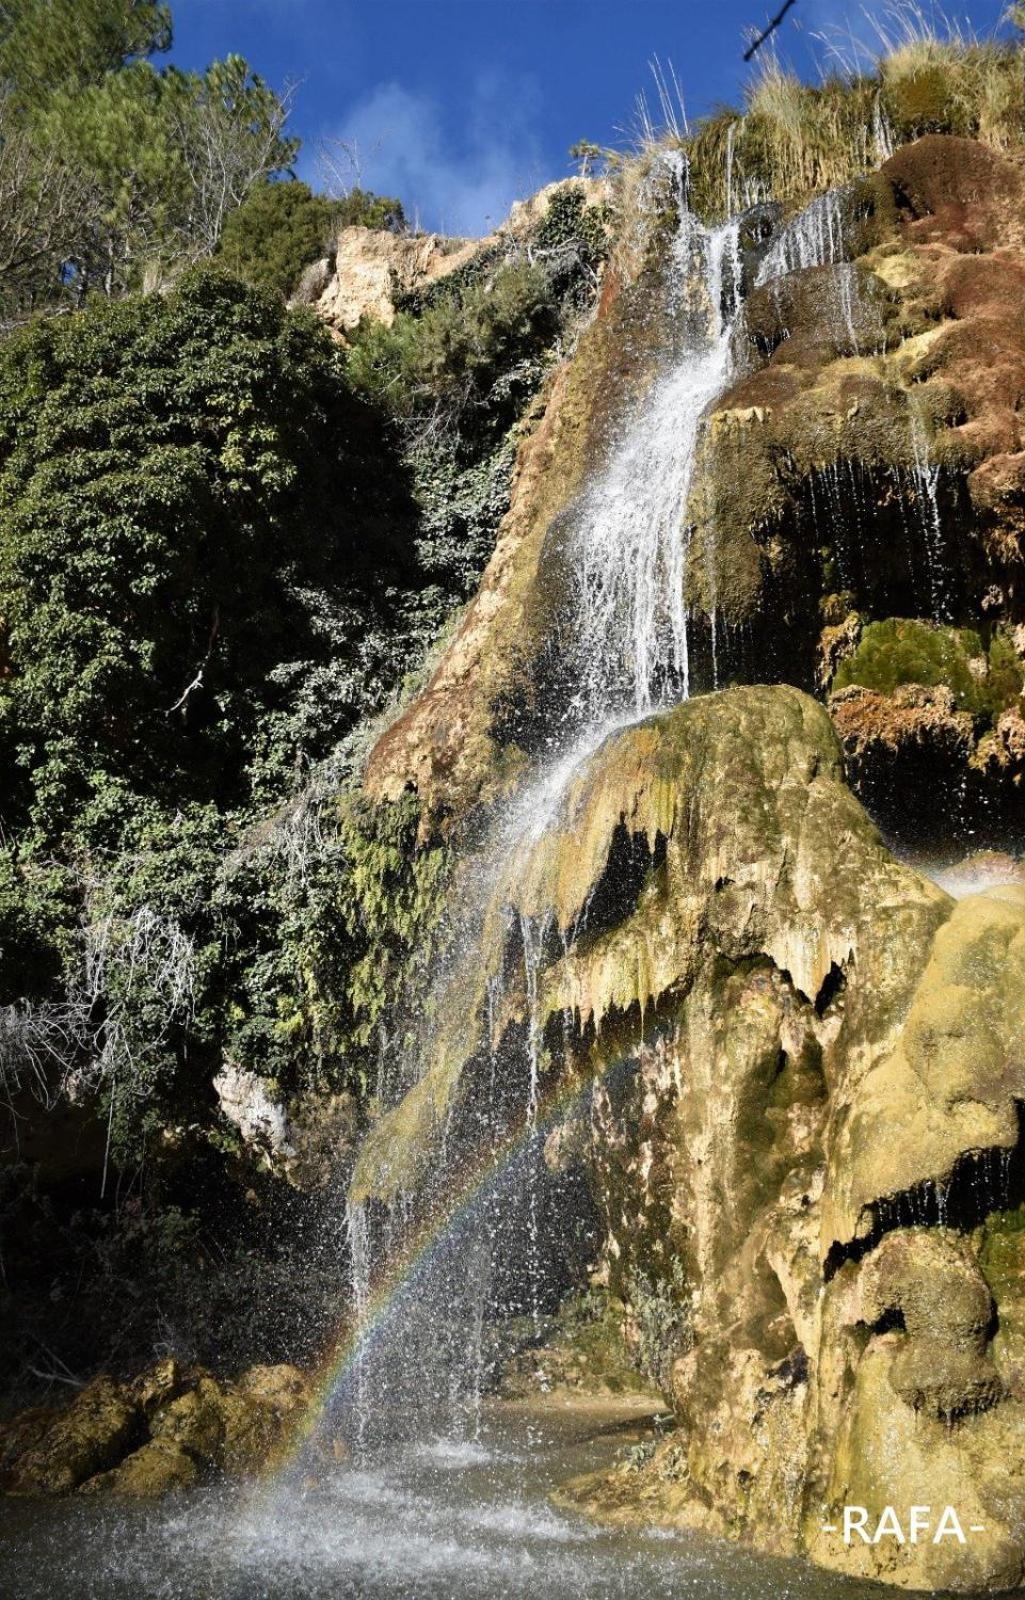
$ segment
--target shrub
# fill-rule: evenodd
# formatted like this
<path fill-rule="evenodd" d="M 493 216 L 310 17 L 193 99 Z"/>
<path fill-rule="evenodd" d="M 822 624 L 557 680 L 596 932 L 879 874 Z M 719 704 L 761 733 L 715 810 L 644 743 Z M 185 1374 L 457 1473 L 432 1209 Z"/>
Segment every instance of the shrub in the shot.
<path fill-rule="evenodd" d="M 279 182 L 265 181 L 255 186 L 241 206 L 227 217 L 222 235 L 218 258 L 223 267 L 254 287 L 283 299 L 295 291 L 304 267 L 329 253 L 339 227 L 360 226 L 378 229 L 396 229 L 403 224 L 402 206 L 397 200 L 356 189 L 339 201 L 313 193 L 305 183 L 292 179 Z"/>
<path fill-rule="evenodd" d="M 378 490 L 372 480 L 358 510 L 357 487 L 365 476 L 366 425 L 347 388 L 340 359 L 323 329 L 209 269 L 198 269 L 169 296 L 95 305 L 74 318 L 35 324 L 0 352 L 0 597 L 7 671 L 0 686 L 0 734 L 14 781 L 2 797 L 4 824 L 56 843 L 73 827 L 96 843 L 113 843 L 136 795 L 237 805 L 253 791 L 253 766 L 288 727 L 298 685 L 283 663 L 345 661 L 357 676 L 375 589 L 396 573 L 394 534 L 370 523 Z M 352 693 L 337 709 L 352 724 L 364 706 Z M 290 763 L 322 752 L 292 747 Z"/>
<path fill-rule="evenodd" d="M 856 684 L 890 695 L 900 685 L 946 686 L 952 691 L 958 708 L 990 720 L 1021 697 L 1024 684 L 1022 663 L 1005 632 L 995 631 L 987 647 L 978 633 L 915 619 L 889 619 L 866 626 L 856 651 L 839 665 L 833 683 L 834 691 Z"/>

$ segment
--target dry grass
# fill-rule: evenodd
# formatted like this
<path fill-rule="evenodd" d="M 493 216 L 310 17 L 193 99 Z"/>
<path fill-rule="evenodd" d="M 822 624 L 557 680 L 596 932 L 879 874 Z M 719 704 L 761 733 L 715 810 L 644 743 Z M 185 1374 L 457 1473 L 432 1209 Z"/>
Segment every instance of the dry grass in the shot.
<path fill-rule="evenodd" d="M 710 221 L 769 197 L 795 207 L 822 190 L 844 184 L 883 161 L 895 146 L 933 131 L 978 138 L 1002 150 L 1025 146 L 1025 57 L 1019 39 L 982 39 L 954 23 L 928 15 L 915 0 L 895 0 L 873 23 L 874 47 L 870 49 L 848 38 L 822 38 L 823 59 L 830 69 L 818 84 L 804 84 L 770 55 L 747 92 L 743 111 L 725 108 L 688 131 L 677 118 L 665 118 L 658 134 L 647 118 L 638 138 L 642 164 L 658 149 L 681 148 L 689 163 L 692 204 Z M 1025 28 L 1025 0 L 1019 24 Z"/>

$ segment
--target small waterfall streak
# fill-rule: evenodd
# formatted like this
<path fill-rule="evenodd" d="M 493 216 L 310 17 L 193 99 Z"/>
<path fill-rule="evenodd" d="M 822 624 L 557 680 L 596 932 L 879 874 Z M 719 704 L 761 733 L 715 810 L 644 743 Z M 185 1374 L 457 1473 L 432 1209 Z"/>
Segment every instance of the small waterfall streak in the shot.
<path fill-rule="evenodd" d="M 580 682 L 580 706 L 590 727 L 606 729 L 629 708 L 635 718 L 690 696 L 691 674 L 686 588 L 690 536 L 687 508 L 704 415 L 730 375 L 730 325 L 740 297 L 741 265 L 738 228 L 735 222 L 709 231 L 687 210 L 683 210 L 674 255 L 679 297 L 697 295 L 692 308 L 696 327 L 680 357 L 628 423 L 619 442 L 577 508 L 574 560 L 578 607 L 575 648 Z"/>
<path fill-rule="evenodd" d="M 875 151 L 875 161 L 877 165 L 891 158 L 895 149 L 894 135 L 881 100 L 881 95 L 877 93 L 873 105 L 872 137 Z"/>
<path fill-rule="evenodd" d="M 762 260 L 756 278 L 756 285 L 761 286 L 773 280 L 807 268 L 840 264 L 845 261 L 846 251 L 841 192 L 830 190 L 812 201 L 801 213 L 786 223 Z"/>
<path fill-rule="evenodd" d="M 365 1441 L 369 1416 L 367 1381 L 364 1346 L 364 1335 L 370 1299 L 371 1277 L 371 1255 L 368 1214 L 365 1205 L 351 1204 L 346 1208 L 345 1227 L 348 1246 L 353 1317 L 355 1328 L 354 1386 L 353 1403 L 356 1443 L 361 1449 Z"/>
<path fill-rule="evenodd" d="M 924 539 L 929 586 L 932 619 L 937 622 L 949 621 L 950 611 L 944 580 L 944 538 L 938 494 L 940 466 L 931 459 L 926 429 L 917 409 L 911 407 L 910 427 L 913 462 L 912 471 Z"/>
<path fill-rule="evenodd" d="M 530 1313 L 535 1335 L 540 1332 L 541 1270 L 538 1165 L 540 1154 L 537 1128 L 540 1097 L 541 1058 L 543 1042 L 539 992 L 539 984 L 546 938 L 552 924 L 549 917 L 538 923 L 528 916 L 520 914 L 519 921 L 523 952 L 527 1013 L 527 1052 L 528 1080 L 525 1116 L 529 1154 L 527 1170 L 528 1194 L 527 1219 L 527 1264 Z"/>

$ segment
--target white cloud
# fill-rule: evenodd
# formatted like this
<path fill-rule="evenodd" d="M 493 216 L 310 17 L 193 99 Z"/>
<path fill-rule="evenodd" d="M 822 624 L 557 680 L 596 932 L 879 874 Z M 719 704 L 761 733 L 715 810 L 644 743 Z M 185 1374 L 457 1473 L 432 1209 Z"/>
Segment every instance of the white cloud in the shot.
<path fill-rule="evenodd" d="M 358 180 L 362 186 L 401 198 L 410 219 L 419 219 L 424 227 L 453 234 L 475 235 L 487 232 L 506 215 L 513 200 L 530 192 L 543 181 L 537 138 L 531 125 L 536 94 L 530 81 L 514 82 L 498 74 L 479 77 L 472 88 L 469 104 L 461 109 L 462 135 L 457 144 L 446 130 L 441 104 L 432 96 L 411 91 L 397 82 L 381 83 L 355 105 L 341 123 L 327 133 L 327 141 L 342 141 L 358 154 Z M 317 160 L 312 148 L 306 154 L 306 166 L 311 170 Z"/>

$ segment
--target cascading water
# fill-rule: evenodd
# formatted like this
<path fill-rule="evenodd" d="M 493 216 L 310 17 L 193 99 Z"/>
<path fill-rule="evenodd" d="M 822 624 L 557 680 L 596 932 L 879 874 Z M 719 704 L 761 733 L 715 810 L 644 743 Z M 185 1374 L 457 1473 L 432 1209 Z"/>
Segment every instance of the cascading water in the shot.
<path fill-rule="evenodd" d="M 612 729 L 690 695 L 691 677 L 685 589 L 688 538 L 687 507 L 702 418 L 730 375 L 730 331 L 741 300 L 741 261 L 737 221 L 705 229 L 686 206 L 686 168 L 679 156 L 667 165 L 680 213 L 665 287 L 677 334 L 677 354 L 624 424 L 606 462 L 572 510 L 566 552 L 573 597 L 572 638 L 564 643 L 575 683 L 570 710 L 547 760 L 496 826 L 484 854 L 474 897 L 486 904 L 513 851 L 542 835 L 573 775 Z M 396 1408 L 407 1431 L 412 1409 L 420 1405 L 428 1429 L 463 1430 L 466 1414 L 478 1415 L 486 1358 L 488 1317 L 519 1315 L 539 1334 L 550 1287 L 543 1257 L 544 1130 L 539 1124 L 543 1041 L 539 1024 L 538 979 L 554 926 L 518 916 L 510 926 L 525 1018 L 517 1046 L 520 1060 L 503 1062 L 502 1086 L 519 1083 L 514 1105 L 481 1108 L 480 1147 L 495 1149 L 500 1126 L 518 1125 L 523 1135 L 515 1157 L 484 1189 L 410 1293 L 400 1295 L 368 1350 L 358 1355 L 330 1421 L 357 1447 L 392 1429 Z M 419 1211 L 443 1205 L 451 1180 L 447 1128 L 442 1151 L 418 1198 Z M 492 991 L 487 996 L 492 1036 L 506 996 Z M 364 1218 L 350 1231 L 363 1251 L 371 1232 Z M 473 932 L 466 931 L 461 959 L 476 957 Z M 358 1315 L 367 1302 L 361 1253 Z M 355 1406 L 362 1420 L 354 1429 L 344 1413 Z M 442 1395 L 451 1409 L 447 1419 L 438 1413 Z"/>
<path fill-rule="evenodd" d="M 756 278 L 756 284 L 760 286 L 773 280 L 804 269 L 839 264 L 845 260 L 846 247 L 841 192 L 830 190 L 814 199 L 807 207 L 783 226 L 762 260 Z"/>
<path fill-rule="evenodd" d="M 744 276 L 738 221 L 706 229 L 686 205 L 687 173 L 681 156 L 667 166 L 680 211 L 665 288 L 676 339 L 673 354 L 624 423 L 606 458 L 557 530 L 572 601 L 559 641 L 570 684 L 567 714 L 552 719 L 552 735 L 534 776 L 500 817 L 479 857 L 453 968 L 479 961 L 479 919 L 519 851 L 542 838 L 580 766 L 614 730 L 688 697 L 693 687 L 686 589 L 689 535 L 688 502 L 703 420 L 731 377 L 731 332 L 742 301 Z M 468 1417 L 476 1432 L 489 1365 L 489 1327 L 516 1319 L 539 1335 L 559 1272 L 546 1260 L 544 1130 L 540 1114 L 546 1044 L 540 1027 L 539 979 L 561 930 L 516 912 L 508 921 L 506 975 L 485 996 L 491 1063 L 481 1062 L 489 1092 L 472 1111 L 479 1154 L 494 1158 L 511 1128 L 520 1130 L 514 1155 L 497 1169 L 391 1300 L 336 1395 L 329 1426 L 358 1447 L 402 1434 L 465 1436 Z M 466 1147 L 452 1136 L 450 1108 L 433 1165 L 381 1227 L 362 1217 L 350 1233 L 361 1253 L 353 1268 L 357 1319 L 370 1303 L 368 1245 L 375 1240 L 378 1272 L 433 1212 L 442 1217 Z M 846 270 L 842 196 L 823 195 L 785 226 L 760 263 L 758 284 L 823 265 Z M 832 467 L 824 474 L 827 496 L 843 502 L 847 491 Z M 458 989 L 443 977 L 437 1010 L 459 1005 Z M 930 499 L 923 467 L 923 505 Z"/>
<path fill-rule="evenodd" d="M 629 711 L 636 717 L 689 696 L 691 677 L 685 585 L 688 541 L 687 506 L 702 418 L 729 376 L 729 336 L 741 289 L 737 223 L 706 231 L 684 210 L 673 258 L 679 282 L 698 289 L 699 314 L 694 334 L 678 363 L 655 384 L 646 402 L 628 424 L 604 471 L 592 482 L 577 511 L 573 564 L 577 595 L 575 655 L 579 704 L 586 726 L 602 730 Z"/>
<path fill-rule="evenodd" d="M 918 410 L 913 405 L 910 412 L 910 426 L 916 496 L 920 512 L 926 555 L 931 616 L 934 621 L 947 621 L 951 617 L 945 578 L 945 553 L 944 534 L 938 494 L 940 468 L 930 457 L 927 432 Z"/>

